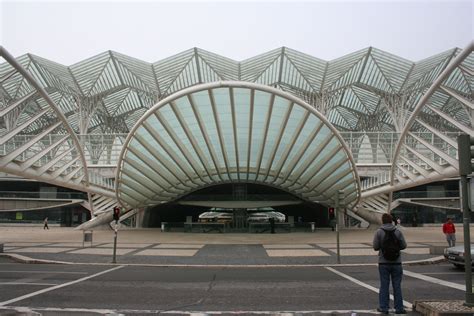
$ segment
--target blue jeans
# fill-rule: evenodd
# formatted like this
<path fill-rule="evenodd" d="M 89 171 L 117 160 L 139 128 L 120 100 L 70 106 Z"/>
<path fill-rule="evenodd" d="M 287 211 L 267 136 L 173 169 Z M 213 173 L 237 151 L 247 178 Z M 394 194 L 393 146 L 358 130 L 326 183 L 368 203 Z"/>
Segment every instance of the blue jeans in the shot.
<path fill-rule="evenodd" d="M 385 264 L 378 264 L 380 280 L 379 303 L 379 308 L 384 311 L 389 311 L 389 291 L 390 279 L 393 287 L 394 302 L 394 306 L 396 311 L 400 311 L 404 310 L 402 297 L 401 284 L 403 273 L 402 265 L 400 264 L 395 265 Z"/>
<path fill-rule="evenodd" d="M 446 234 L 446 237 L 449 247 L 454 247 L 455 245 L 456 238 L 455 234 Z"/>

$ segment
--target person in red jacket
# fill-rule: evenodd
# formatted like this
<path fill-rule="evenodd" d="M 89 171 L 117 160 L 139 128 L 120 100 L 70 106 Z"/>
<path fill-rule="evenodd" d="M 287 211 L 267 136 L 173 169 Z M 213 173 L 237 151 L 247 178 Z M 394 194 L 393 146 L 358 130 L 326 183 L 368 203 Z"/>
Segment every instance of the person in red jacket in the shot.
<path fill-rule="evenodd" d="M 455 235 L 456 230 L 451 218 L 447 218 L 446 224 L 445 222 L 443 225 L 443 232 L 446 236 L 446 237 L 449 247 L 454 247 L 455 245 L 456 238 Z"/>

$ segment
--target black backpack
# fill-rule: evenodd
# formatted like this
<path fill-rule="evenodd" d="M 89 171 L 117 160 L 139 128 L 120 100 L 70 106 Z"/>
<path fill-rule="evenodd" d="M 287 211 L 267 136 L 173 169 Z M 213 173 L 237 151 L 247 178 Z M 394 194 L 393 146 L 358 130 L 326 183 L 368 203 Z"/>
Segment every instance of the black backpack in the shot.
<path fill-rule="evenodd" d="M 381 246 L 383 256 L 386 260 L 393 261 L 395 261 L 400 255 L 400 242 L 396 235 L 395 234 L 395 230 L 387 230 L 383 229 L 385 233 L 382 244 L 382 248 Z"/>

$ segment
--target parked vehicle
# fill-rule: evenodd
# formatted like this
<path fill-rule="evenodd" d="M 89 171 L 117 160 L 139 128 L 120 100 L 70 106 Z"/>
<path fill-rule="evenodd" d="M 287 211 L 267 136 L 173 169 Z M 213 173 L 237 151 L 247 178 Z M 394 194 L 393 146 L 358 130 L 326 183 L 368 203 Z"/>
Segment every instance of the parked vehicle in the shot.
<path fill-rule="evenodd" d="M 231 213 L 209 211 L 211 212 L 205 212 L 199 215 L 199 222 L 204 222 L 202 223 L 208 222 L 212 222 L 225 223 L 232 222 L 233 218 L 233 214 Z"/>
<path fill-rule="evenodd" d="M 460 246 L 451 247 L 444 250 L 444 257 L 451 263 L 455 266 L 459 268 L 464 268 L 465 264 L 464 253 L 464 245 L 460 245 Z M 472 245 L 471 243 L 471 266 L 473 265 L 474 247 L 473 243 Z"/>
<path fill-rule="evenodd" d="M 248 222 L 268 222 L 270 218 L 270 216 L 266 213 L 253 213 L 249 215 L 247 219 Z"/>
<path fill-rule="evenodd" d="M 285 214 L 284 214 L 280 212 L 272 211 L 274 212 L 271 212 L 273 216 L 277 222 L 285 222 L 286 218 Z"/>
<path fill-rule="evenodd" d="M 270 218 L 274 218 L 276 223 L 277 222 L 285 222 L 285 215 L 279 212 L 273 211 L 269 211 L 271 212 L 262 212 L 250 213 L 248 217 L 248 222 L 269 222 Z"/>

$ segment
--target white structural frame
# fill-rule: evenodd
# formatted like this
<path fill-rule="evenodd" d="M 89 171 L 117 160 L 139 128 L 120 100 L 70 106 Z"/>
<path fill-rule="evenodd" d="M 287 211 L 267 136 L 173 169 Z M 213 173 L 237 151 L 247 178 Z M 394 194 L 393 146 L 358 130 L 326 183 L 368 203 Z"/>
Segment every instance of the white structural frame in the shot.
<path fill-rule="evenodd" d="M 28 80 L 28 81 L 46 101 L 53 110 L 68 132 L 74 143 L 76 149 L 79 154 L 81 162 L 83 166 L 84 170 L 84 177 L 85 185 L 88 186 L 89 184 L 89 177 L 87 171 L 87 163 L 84 156 L 82 148 L 76 134 L 69 125 L 64 115 L 57 107 L 46 91 L 34 79 L 15 59 L 4 47 L 0 46 L 0 56 L 4 58 L 12 67 L 24 77 Z M 12 172 L 13 174 L 17 174 L 17 170 L 10 170 L 8 166 L 4 166 L 6 172 Z"/>
<path fill-rule="evenodd" d="M 56 105 L 44 88 L 39 85 L 29 72 L 27 72 L 5 48 L 0 45 L 0 57 L 3 57 L 14 69 L 10 76 L 17 72 L 22 75 L 35 90 L 31 92 L 15 103 L 3 109 L 2 110 L 2 117 L 18 104 L 37 93 L 47 102 L 49 108 L 53 110 L 59 121 L 53 124 L 23 145 L 7 155 L 1 157 L 1 170 L 8 173 L 71 188 L 78 190 L 111 196 L 112 195 L 110 191 L 96 186 L 92 186 L 89 180 L 89 173 L 87 168 L 87 164 L 81 144 L 76 134 L 69 124 L 66 118 Z M 14 158 L 33 145 L 43 137 L 59 126 L 65 127 L 67 134 L 60 141 L 45 149 L 37 157 L 33 157 L 21 165 L 14 162 Z M 35 169 L 30 166 L 42 155 L 46 154 L 49 150 L 63 143 L 69 136 L 72 141 L 75 149 L 79 157 L 72 160 L 52 172 L 48 173 L 47 171 L 74 149 L 73 148 L 63 153 L 40 168 Z M 26 126 L 50 110 L 45 109 L 28 121 L 1 137 L 0 141 L 2 144 L 19 132 Z M 70 181 L 74 175 L 79 172 L 81 168 L 78 168 L 62 178 L 58 178 L 66 169 L 76 163 L 78 159 L 82 165 L 83 175 L 78 181 Z"/>
<path fill-rule="evenodd" d="M 412 134 L 411 130 L 415 122 L 416 122 L 432 132 L 448 145 L 457 150 L 457 145 L 456 140 L 447 136 L 440 131 L 424 122 L 419 118 L 421 112 L 425 107 L 429 109 L 441 118 L 441 119 L 450 123 L 462 133 L 466 133 L 474 135 L 474 129 L 458 122 L 453 118 L 428 104 L 432 96 L 440 89 L 454 98 L 467 107 L 468 111 L 474 111 L 474 104 L 472 100 L 468 100 L 442 85 L 448 78 L 474 51 L 474 41 L 471 41 L 447 66 L 424 94 L 415 107 L 402 131 L 395 150 L 390 172 L 390 180 L 389 184 L 362 193 L 362 202 L 369 199 L 388 194 L 390 195 L 386 203 L 383 203 L 383 207 L 378 209 L 381 211 L 390 211 L 391 207 L 391 193 L 397 191 L 432 182 L 459 176 L 457 157 L 454 157 L 431 145 L 422 139 Z M 406 140 L 408 136 L 412 137 L 415 141 L 443 159 L 447 163 L 442 165 L 433 161 L 416 150 L 406 145 Z M 422 167 L 400 154 L 404 146 L 414 155 L 425 163 L 431 170 Z M 416 174 L 410 171 L 398 163 L 400 159 L 414 169 Z M 404 181 L 396 172 L 397 167 L 402 171 L 410 181 Z"/>

